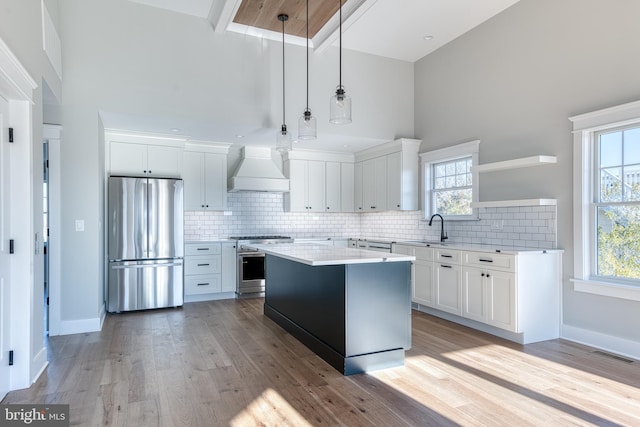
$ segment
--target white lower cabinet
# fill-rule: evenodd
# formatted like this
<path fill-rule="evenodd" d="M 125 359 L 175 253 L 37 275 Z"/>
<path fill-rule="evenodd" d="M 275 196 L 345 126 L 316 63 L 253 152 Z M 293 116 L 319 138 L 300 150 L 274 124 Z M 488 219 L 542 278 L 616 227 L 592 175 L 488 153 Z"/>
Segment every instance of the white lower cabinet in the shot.
<path fill-rule="evenodd" d="M 393 244 L 393 252 L 416 256 L 412 269 L 412 302 L 419 304 L 418 309 L 460 323 L 486 331 L 523 344 L 558 338 L 560 317 L 561 251 L 522 251 L 510 254 L 485 251 L 454 250 L 447 248 L 432 248 L 408 245 Z"/>
<path fill-rule="evenodd" d="M 221 293 L 231 292 L 235 291 L 235 268 L 236 252 L 235 243 L 229 242 L 190 242 L 185 244 L 184 277 L 184 288 L 185 302 L 201 301 L 218 298 Z"/>
<path fill-rule="evenodd" d="M 434 249 L 426 247 L 418 247 L 411 245 L 393 244 L 392 249 L 393 253 L 415 256 L 416 260 L 412 264 L 411 274 L 412 288 L 412 302 L 426 306 L 433 307 L 434 303 L 434 291 L 433 286 L 434 274 L 433 255 Z"/>

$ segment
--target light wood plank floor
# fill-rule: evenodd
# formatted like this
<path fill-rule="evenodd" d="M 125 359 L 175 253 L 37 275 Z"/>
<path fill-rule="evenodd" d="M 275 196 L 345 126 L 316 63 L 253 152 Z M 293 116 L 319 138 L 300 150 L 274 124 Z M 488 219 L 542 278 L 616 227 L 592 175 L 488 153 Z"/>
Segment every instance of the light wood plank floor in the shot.
<path fill-rule="evenodd" d="M 522 346 L 420 313 L 413 313 L 413 348 L 407 352 L 406 366 L 345 378 L 262 314 L 262 298 L 186 304 L 182 309 L 160 310 L 107 316 L 102 332 L 56 337 L 48 339 L 50 366 L 31 388 L 10 393 L 2 403 L 70 403 L 71 425 L 166 426 L 432 426 L 451 425 L 482 426 L 640 425 L 640 363 L 629 363 L 595 352 L 590 348 L 560 340 Z"/>

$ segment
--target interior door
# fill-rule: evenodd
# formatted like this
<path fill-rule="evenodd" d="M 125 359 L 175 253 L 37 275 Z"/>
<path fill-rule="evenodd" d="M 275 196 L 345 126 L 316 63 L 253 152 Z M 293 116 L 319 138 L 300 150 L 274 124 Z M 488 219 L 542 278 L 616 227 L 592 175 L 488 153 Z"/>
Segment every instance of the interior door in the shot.
<path fill-rule="evenodd" d="M 10 273 L 9 234 L 9 198 L 10 194 L 9 156 L 10 146 L 7 141 L 8 133 L 8 123 L 9 109 L 8 102 L 0 96 L 0 402 L 9 390 L 9 371 L 8 358 L 10 341 L 9 337 L 10 325 L 10 316 L 9 306 L 11 279 Z"/>

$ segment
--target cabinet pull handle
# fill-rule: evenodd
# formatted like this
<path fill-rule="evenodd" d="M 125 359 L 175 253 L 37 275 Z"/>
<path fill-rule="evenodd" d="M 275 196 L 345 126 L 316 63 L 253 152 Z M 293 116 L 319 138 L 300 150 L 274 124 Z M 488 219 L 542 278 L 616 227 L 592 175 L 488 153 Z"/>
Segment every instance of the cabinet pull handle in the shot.
<path fill-rule="evenodd" d="M 204 264 L 196 264 L 199 266 L 208 266 L 211 264 L 207 263 L 202 263 Z"/>
<path fill-rule="evenodd" d="M 452 269 L 451 268 L 453 267 L 449 265 L 442 265 L 441 263 L 441 267 L 446 268 Z"/>
<path fill-rule="evenodd" d="M 440 256 L 444 258 L 452 258 L 452 255 L 441 254 Z"/>
<path fill-rule="evenodd" d="M 482 262 L 487 262 L 491 263 L 494 261 L 490 259 L 484 259 L 480 258 L 479 261 Z"/>
<path fill-rule="evenodd" d="M 207 251 L 210 249 L 208 248 L 197 248 L 198 251 Z"/>
<path fill-rule="evenodd" d="M 210 285 L 210 283 L 198 283 L 197 286 L 205 286 Z"/>

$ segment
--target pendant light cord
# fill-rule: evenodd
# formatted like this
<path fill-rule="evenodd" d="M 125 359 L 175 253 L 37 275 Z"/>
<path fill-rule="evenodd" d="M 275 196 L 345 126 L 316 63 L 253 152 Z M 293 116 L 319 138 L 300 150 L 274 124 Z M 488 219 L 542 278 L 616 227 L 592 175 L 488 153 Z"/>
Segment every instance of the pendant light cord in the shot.
<path fill-rule="evenodd" d="M 341 80 L 342 62 L 342 8 L 341 10 L 342 4 L 342 0 L 340 0 L 339 17 L 339 86 L 341 90 L 342 88 Z"/>
<path fill-rule="evenodd" d="M 283 126 L 285 126 L 285 71 L 285 24 L 285 20 L 283 16 L 282 23 L 282 48 L 283 56 L 282 54 L 283 72 L 283 80 L 282 78 L 283 84 Z"/>
<path fill-rule="evenodd" d="M 306 60 L 307 64 L 306 75 L 306 84 L 307 82 L 306 89 L 306 111 L 309 111 L 309 0 L 307 0 L 306 3 Z"/>

